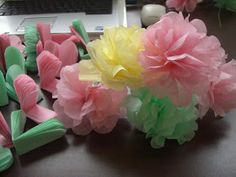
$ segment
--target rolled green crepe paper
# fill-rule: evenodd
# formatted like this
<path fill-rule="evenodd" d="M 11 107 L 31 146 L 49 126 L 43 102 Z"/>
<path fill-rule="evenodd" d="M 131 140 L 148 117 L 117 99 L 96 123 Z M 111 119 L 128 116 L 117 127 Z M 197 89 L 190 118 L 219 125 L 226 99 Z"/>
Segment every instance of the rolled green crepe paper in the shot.
<path fill-rule="evenodd" d="M 6 148 L 2 148 L 4 147 L 0 146 L 0 172 L 2 172 L 8 169 L 13 163 L 13 157 L 11 152 L 10 149 Z"/>
<path fill-rule="evenodd" d="M 22 69 L 24 72 L 25 73 L 26 73 L 25 68 L 25 60 L 23 56 L 19 50 L 18 48 L 17 50 L 17 48 L 13 46 L 10 46 L 6 48 L 5 53 L 6 68 L 8 69 L 13 65 L 19 65 Z"/>
<path fill-rule="evenodd" d="M 85 60 L 90 59 L 90 57 L 86 50 L 82 47 L 79 45 L 77 46 L 79 51 L 80 59 Z"/>
<path fill-rule="evenodd" d="M 26 55 L 27 53 L 27 58 L 25 63 L 25 67 L 26 67 L 28 71 L 34 72 L 38 70 L 37 65 L 36 59 L 37 55 L 36 46 L 39 40 L 39 34 L 36 27 L 34 26 L 27 26 L 25 29 L 24 42 L 26 46 L 25 49 Z"/>
<path fill-rule="evenodd" d="M 22 133 L 24 128 L 25 120 L 25 118 L 22 112 L 17 112 L 12 114 L 11 118 L 12 132 L 12 137 L 13 143 L 16 149 L 17 154 L 21 155 L 42 146 L 55 140 L 61 137 L 65 134 L 66 130 L 63 125 L 59 120 L 55 119 L 51 119 L 38 125 L 31 129 L 26 132 Z"/>
<path fill-rule="evenodd" d="M 0 71 L 0 106 L 4 106 L 8 104 L 9 103 L 9 99 L 8 98 L 6 85 L 4 77 L 2 71 Z"/>
<path fill-rule="evenodd" d="M 90 42 L 89 36 L 88 35 L 82 22 L 83 21 L 81 21 L 77 19 L 75 21 L 74 19 L 72 23 L 73 25 L 73 26 L 75 29 L 81 36 L 86 44 L 89 42 Z"/>
<path fill-rule="evenodd" d="M 236 0 L 214 0 L 216 4 L 215 4 L 217 7 L 226 9 L 230 11 L 236 12 Z"/>
<path fill-rule="evenodd" d="M 148 90 L 144 88 L 136 91 L 132 91 L 131 95 L 127 97 L 126 103 L 125 104 L 127 108 L 128 119 L 136 128 L 145 133 L 147 138 L 151 138 L 151 146 L 154 148 L 159 148 L 164 146 L 166 139 L 176 139 L 180 145 L 181 144 L 192 139 L 194 135 L 194 131 L 197 130 L 197 125 L 196 121 L 198 117 L 197 110 L 195 106 L 196 102 L 193 100 L 191 104 L 186 107 L 180 108 L 174 106 L 170 99 L 166 97 L 161 99 L 152 96 Z"/>

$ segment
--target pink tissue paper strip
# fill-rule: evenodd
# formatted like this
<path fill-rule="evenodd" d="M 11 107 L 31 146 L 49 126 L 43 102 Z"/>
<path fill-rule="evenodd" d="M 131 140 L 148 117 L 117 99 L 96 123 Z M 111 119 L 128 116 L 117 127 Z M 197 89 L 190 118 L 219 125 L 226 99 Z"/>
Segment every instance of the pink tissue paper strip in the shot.
<path fill-rule="evenodd" d="M 40 123 L 48 120 L 49 119 L 57 117 L 55 112 L 41 106 L 37 104 L 38 90 L 39 90 L 37 85 L 36 84 L 33 79 L 28 76 L 24 74 L 22 74 L 17 77 L 14 82 L 14 86 L 20 103 L 21 108 L 26 115 L 26 116 L 30 118 L 34 121 L 38 123 Z"/>
<path fill-rule="evenodd" d="M 1 112 L 0 113 L 0 145 L 4 146 L 5 147 L 12 147 L 13 145 L 11 138 L 11 135 L 9 127 L 6 121 Z"/>
<path fill-rule="evenodd" d="M 54 96 L 56 89 L 56 85 L 58 81 L 58 79 L 56 79 L 56 76 L 59 71 L 61 67 L 62 63 L 56 56 L 51 53 L 47 51 L 43 51 L 37 58 L 37 64 L 39 73 L 40 81 L 40 87 L 45 90 L 53 94 Z"/>

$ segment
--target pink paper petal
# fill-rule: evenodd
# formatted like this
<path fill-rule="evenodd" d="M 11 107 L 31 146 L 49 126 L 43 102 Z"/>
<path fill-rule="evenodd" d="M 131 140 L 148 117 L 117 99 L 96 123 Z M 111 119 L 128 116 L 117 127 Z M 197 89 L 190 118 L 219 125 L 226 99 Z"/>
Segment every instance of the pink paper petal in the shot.
<path fill-rule="evenodd" d="M 17 36 L 11 36 L 9 37 L 10 39 L 10 45 L 13 46 L 14 46 L 19 49 L 21 53 L 23 53 L 25 48 L 25 47 L 22 43 L 21 39 Z"/>
<path fill-rule="evenodd" d="M 43 45 L 41 40 L 39 40 L 36 46 L 36 52 L 38 56 L 43 50 L 44 50 Z"/>
<path fill-rule="evenodd" d="M 69 41 L 64 41 L 59 47 L 59 59 L 60 59 L 62 63 L 62 67 L 69 65 L 71 65 L 77 63 L 78 59 L 78 50 L 76 46 L 73 42 Z"/>
<path fill-rule="evenodd" d="M 45 43 L 44 48 L 44 50 L 46 50 L 50 52 L 56 56 L 59 57 L 59 56 L 60 50 L 59 52 L 60 48 L 59 49 L 60 45 L 57 43 L 51 40 L 47 40 Z"/>
<path fill-rule="evenodd" d="M 5 58 L 4 56 L 5 50 L 9 45 L 10 47 L 10 43 L 9 36 L 5 34 L 1 34 L 0 37 L 0 69 L 3 71 L 5 71 L 6 68 L 5 63 Z"/>
<path fill-rule="evenodd" d="M 56 42 L 56 43 L 60 44 L 66 40 L 68 40 L 71 36 L 71 34 L 67 34 L 61 33 L 63 34 L 52 34 L 52 41 Z"/>
<path fill-rule="evenodd" d="M 21 109 L 23 110 L 27 117 L 31 118 L 34 121 L 38 123 L 40 123 L 52 118 L 56 117 L 56 113 L 46 108 L 40 107 L 42 106 L 37 105 L 38 89 L 38 87 L 32 78 L 24 74 L 22 74 L 17 77 L 14 82 L 14 86 L 20 103 Z"/>
<path fill-rule="evenodd" d="M 82 44 L 82 47 L 86 49 L 86 44 L 83 39 L 80 35 L 74 28 L 73 26 L 70 26 L 71 33 L 76 36 L 77 40 L 74 42 Z"/>
<path fill-rule="evenodd" d="M 47 51 L 43 51 L 37 58 L 37 63 L 39 72 L 40 82 L 40 87 L 45 90 L 46 90 L 51 93 L 55 93 L 56 89 L 56 85 L 58 81 L 56 78 L 56 76 L 59 71 L 61 67 L 62 62 L 54 55 L 51 53 Z"/>
<path fill-rule="evenodd" d="M 8 125 L 6 121 L 1 112 L 0 113 L 0 145 L 4 146 L 5 147 L 12 147 L 13 145 L 12 143 L 10 130 Z"/>
<path fill-rule="evenodd" d="M 37 24 L 37 29 L 39 33 L 41 41 L 42 41 L 43 46 L 44 46 L 46 41 L 49 40 L 53 39 L 52 38 L 50 31 L 50 26 L 49 24 L 45 24 L 40 22 L 40 23 Z"/>

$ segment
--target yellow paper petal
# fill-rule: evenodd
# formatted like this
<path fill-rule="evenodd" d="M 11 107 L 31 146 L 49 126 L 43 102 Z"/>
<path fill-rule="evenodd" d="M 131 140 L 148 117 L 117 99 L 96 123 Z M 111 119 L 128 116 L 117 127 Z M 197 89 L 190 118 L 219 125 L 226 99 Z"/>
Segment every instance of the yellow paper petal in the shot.
<path fill-rule="evenodd" d="M 94 65 L 92 61 L 90 60 L 81 60 L 79 63 L 79 69 L 80 73 L 79 76 L 79 80 L 88 81 L 96 81 L 101 82 L 101 74 Z"/>

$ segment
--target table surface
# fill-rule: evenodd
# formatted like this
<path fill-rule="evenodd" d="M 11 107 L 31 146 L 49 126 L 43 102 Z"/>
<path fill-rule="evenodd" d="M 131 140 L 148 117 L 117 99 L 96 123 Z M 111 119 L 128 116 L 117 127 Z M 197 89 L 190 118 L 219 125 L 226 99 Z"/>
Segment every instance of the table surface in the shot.
<path fill-rule="evenodd" d="M 100 135 L 93 132 L 86 136 L 76 136 L 68 130 L 66 135 L 56 141 L 21 156 L 17 156 L 13 149 L 14 163 L 11 168 L 0 175 L 2 177 L 116 177 L 120 176 L 125 177 L 173 177 L 236 177 L 236 111 L 232 111 L 226 115 L 224 119 L 215 119 L 211 112 L 203 119 L 199 121 L 199 128 L 194 139 L 190 142 L 180 146 L 174 141 L 167 141 L 165 148 L 159 149 L 152 149 L 144 134 L 136 130 L 125 120 L 120 120 L 112 133 L 104 135 Z M 203 19 L 207 23 L 208 34 L 217 35 L 230 58 L 236 58 L 235 36 L 236 34 L 236 14 L 230 12 L 222 11 L 221 16 L 222 27 L 219 26 L 218 17 L 218 9 L 204 5 L 198 7 L 191 17 Z M 16 103 L 11 102 L 9 106 L 0 108 L 9 123 L 10 112 L 20 108 Z M 135 16 L 139 15 L 139 10 L 128 10 L 128 20 L 133 22 Z M 51 108 L 52 102 L 49 94 L 45 93 L 45 100 L 41 103 Z M 32 127 L 33 123 L 29 121 L 27 125 Z M 139 17 L 135 22 L 139 23 Z"/>

